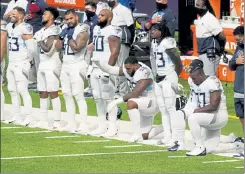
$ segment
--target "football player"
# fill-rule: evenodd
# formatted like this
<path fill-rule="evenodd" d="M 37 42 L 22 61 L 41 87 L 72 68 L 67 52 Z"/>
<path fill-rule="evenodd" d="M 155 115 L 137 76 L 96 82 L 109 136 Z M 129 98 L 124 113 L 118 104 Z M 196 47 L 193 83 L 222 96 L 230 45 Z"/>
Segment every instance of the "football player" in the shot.
<path fill-rule="evenodd" d="M 104 136 L 114 136 L 117 132 L 116 124 L 117 116 L 117 107 L 114 107 L 108 116 L 109 118 L 109 128 L 107 127 L 106 120 L 106 107 L 113 99 L 115 91 L 115 77 L 109 76 L 109 74 L 104 72 L 94 64 L 90 68 L 86 77 L 90 77 L 91 85 L 94 99 L 95 99 L 99 121 L 99 127 L 90 133 L 94 135 L 99 135 L 104 134 Z M 107 63 L 112 66 L 116 64 L 120 50 L 120 46 L 121 30 L 120 28 L 116 28 L 111 25 L 111 21 L 113 16 L 110 10 L 105 9 L 100 11 L 98 18 L 98 23 L 95 27 L 93 32 L 94 44 L 93 58 L 98 59 Z"/>
<path fill-rule="evenodd" d="M 144 64 L 140 62 L 134 57 L 127 58 L 122 67 L 114 66 L 114 67 L 109 65 L 105 62 L 93 59 L 92 59 L 103 71 L 116 76 L 124 76 L 127 78 L 128 84 L 131 90 L 131 92 L 122 97 L 119 98 L 109 103 L 107 107 L 107 112 L 110 113 L 112 109 L 117 105 L 121 103 L 126 102 L 127 104 L 127 108 L 128 114 L 132 124 L 133 134 L 128 141 L 131 142 L 137 142 L 142 140 L 142 139 L 146 140 L 151 138 L 155 136 L 163 131 L 162 125 L 158 126 L 153 129 L 153 125 L 154 117 L 158 112 L 158 108 L 154 94 L 153 87 L 153 83 L 154 81 L 152 72 L 150 68 Z"/>
<path fill-rule="evenodd" d="M 61 106 L 60 99 L 58 95 L 59 85 L 59 78 L 61 66 L 61 61 L 59 57 L 59 53 L 55 49 L 55 44 L 57 40 L 60 33 L 60 27 L 54 24 L 55 19 L 59 16 L 59 11 L 53 7 L 49 7 L 45 9 L 42 19 L 42 22 L 44 26 L 42 29 L 35 33 L 34 38 L 37 42 L 40 48 L 39 54 L 40 60 L 37 76 L 37 85 L 40 96 L 40 115 L 41 113 L 40 121 L 37 125 L 37 127 L 44 128 L 48 128 L 48 121 L 47 116 L 48 118 L 49 100 L 49 96 L 50 96 L 52 103 L 54 113 L 54 120 L 53 129 L 57 129 L 60 127 L 59 125 L 61 110 Z"/>
<path fill-rule="evenodd" d="M 176 104 L 176 94 L 178 86 L 178 76 L 181 72 L 182 66 L 181 60 L 179 54 L 177 53 L 176 42 L 172 37 L 167 27 L 163 24 L 157 24 L 153 26 L 151 35 L 153 39 L 152 44 L 152 50 L 151 63 L 156 75 L 154 89 L 155 87 L 155 94 L 158 106 L 161 113 L 162 119 L 162 123 L 164 131 L 164 138 L 162 141 L 163 144 L 168 145 L 170 144 L 172 139 L 171 130 L 171 114 L 176 111 L 175 102 Z"/>
<path fill-rule="evenodd" d="M 30 58 L 33 57 L 34 43 L 32 34 L 33 30 L 32 26 L 24 22 L 25 10 L 20 7 L 15 7 L 12 12 L 11 18 L 11 22 L 7 25 L 8 41 L 9 62 L 7 70 L 8 89 L 10 93 L 12 101 L 14 115 L 12 119 L 7 122 L 12 123 L 20 123 L 21 118 L 20 117 L 20 94 L 23 99 L 25 111 L 25 116 L 26 114 L 25 120 L 20 124 L 24 125 L 28 125 L 30 123 L 31 117 L 30 119 L 32 108 L 32 100 L 28 91 L 28 76 L 30 68 Z"/>
<path fill-rule="evenodd" d="M 7 25 L 6 21 L 2 20 L 1 21 L 1 46 L 0 55 L 1 53 L 0 57 L 1 67 L 0 73 L 1 83 L 0 82 L 1 86 L 3 81 L 4 65 L 4 56 L 6 49 L 7 42 L 7 38 L 6 25 Z M 4 107 L 5 97 L 2 89 L 2 85 L 1 88 L 1 121 L 2 121 L 6 120 L 4 118 Z"/>
<path fill-rule="evenodd" d="M 187 156 L 197 156 L 206 155 L 206 153 L 216 153 L 232 151 L 239 151 L 244 149 L 244 144 L 242 138 L 236 138 L 232 135 L 228 136 L 221 136 L 221 130 L 227 123 L 228 119 L 228 115 L 226 105 L 226 100 L 223 89 L 222 85 L 218 78 L 214 76 L 206 76 L 203 69 L 203 62 L 198 59 L 194 59 L 190 65 L 189 69 L 190 77 L 188 81 L 190 88 L 190 97 L 185 108 L 174 113 L 172 117 L 175 121 L 174 120 L 172 127 L 173 133 L 175 136 L 175 130 L 177 133 L 177 140 L 175 145 L 169 148 L 170 151 L 180 150 L 184 150 L 185 125 L 185 121 L 184 119 L 188 120 L 188 124 L 195 144 L 195 148 L 191 151 L 186 153 Z"/>
<path fill-rule="evenodd" d="M 56 43 L 56 48 L 59 50 L 63 49 L 63 61 L 60 80 L 61 80 L 62 91 L 64 96 L 67 111 L 69 115 L 69 119 L 67 125 L 63 130 L 74 133 L 75 131 L 80 132 L 87 132 L 88 127 L 86 123 L 87 121 L 87 104 L 83 95 L 84 91 L 84 81 L 86 74 L 87 68 L 88 66 L 84 58 L 85 53 L 87 48 L 89 35 L 89 26 L 85 24 L 81 24 L 78 22 L 79 18 L 77 14 L 74 9 L 70 9 L 65 12 L 65 16 L 66 26 L 59 35 L 59 39 Z M 78 129 L 76 128 L 75 113 L 75 104 L 73 98 L 74 97 L 78 105 L 80 113 L 80 118 L 81 123 Z"/>

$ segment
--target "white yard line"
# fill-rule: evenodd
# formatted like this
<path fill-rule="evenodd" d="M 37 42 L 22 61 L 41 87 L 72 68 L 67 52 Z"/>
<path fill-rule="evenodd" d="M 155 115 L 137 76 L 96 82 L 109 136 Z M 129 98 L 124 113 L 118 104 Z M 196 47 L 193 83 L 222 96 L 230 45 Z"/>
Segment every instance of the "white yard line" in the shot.
<path fill-rule="evenodd" d="M 234 167 L 238 169 L 243 169 L 244 167 L 245 166 L 240 166 L 238 167 Z"/>
<path fill-rule="evenodd" d="M 24 127 L 1 127 L 1 129 L 15 129 L 22 128 Z"/>
<path fill-rule="evenodd" d="M 85 140 L 83 141 L 73 141 L 73 143 L 94 143 L 107 142 L 112 141 L 110 140 Z"/>
<path fill-rule="evenodd" d="M 204 161 L 201 163 L 207 163 L 205 164 L 210 163 L 224 163 L 235 162 L 242 161 L 240 160 L 223 160 L 219 161 Z"/>
<path fill-rule="evenodd" d="M 149 151 L 137 151 L 121 152 L 104 153 L 95 153 L 79 154 L 73 154 L 57 155 L 40 156 L 30 156 L 14 157 L 9 157 L 1 158 L 1 160 L 12 160 L 23 159 L 27 159 L 44 158 L 49 158 L 66 157 L 70 157 L 87 156 L 94 156 L 109 155 L 126 154 L 135 154 L 150 153 L 154 153 L 165 152 L 168 150 L 153 150 Z"/>
<path fill-rule="evenodd" d="M 66 138 L 70 138 L 81 137 L 77 135 L 72 135 L 74 136 L 55 136 L 45 137 L 43 138 L 50 139 L 57 139 Z"/>
<path fill-rule="evenodd" d="M 168 158 L 186 158 L 188 156 L 168 156 Z"/>
<path fill-rule="evenodd" d="M 44 133 L 48 133 L 53 131 L 30 131 L 28 132 L 14 132 L 17 134 L 33 134 Z"/>
<path fill-rule="evenodd" d="M 121 148 L 134 147 L 138 147 L 143 145 L 122 145 L 120 146 L 104 146 L 104 148 Z"/>

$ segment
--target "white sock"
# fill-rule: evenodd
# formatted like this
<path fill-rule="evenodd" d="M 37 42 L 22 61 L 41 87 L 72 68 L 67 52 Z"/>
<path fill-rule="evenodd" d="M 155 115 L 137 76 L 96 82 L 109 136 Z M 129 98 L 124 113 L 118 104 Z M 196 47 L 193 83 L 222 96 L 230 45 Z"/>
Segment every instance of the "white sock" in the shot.
<path fill-rule="evenodd" d="M 61 115 L 61 105 L 60 98 L 58 97 L 56 98 L 55 98 L 51 100 L 52 102 L 53 109 L 54 115 L 54 121 L 60 121 Z"/>
<path fill-rule="evenodd" d="M 20 97 L 18 93 L 14 91 L 10 91 L 10 92 L 12 103 L 13 110 L 15 119 L 18 120 L 20 119 Z"/>
<path fill-rule="evenodd" d="M 118 107 L 116 106 L 110 111 L 112 112 L 108 113 L 109 123 L 110 128 L 114 129 L 118 129 L 116 127 L 117 116 L 117 113 Z M 109 103 L 108 101 L 107 103 Z"/>
<path fill-rule="evenodd" d="M 193 139 L 194 143 L 196 143 L 196 146 L 203 146 L 202 136 L 200 135 L 202 135 L 201 132 L 201 127 L 197 121 L 195 117 L 195 115 L 191 115 L 188 119 L 188 123 Z"/>
<path fill-rule="evenodd" d="M 171 138 L 171 129 L 170 120 L 170 116 L 167 111 L 165 107 L 160 107 L 159 109 L 161 113 L 162 123 L 162 124 L 164 131 L 164 138 L 167 137 Z"/>
<path fill-rule="evenodd" d="M 82 123 L 86 123 L 87 119 L 87 104 L 83 95 L 84 94 L 80 94 L 80 95 L 75 96 L 75 98 L 77 102 L 79 109 L 81 120 Z"/>
<path fill-rule="evenodd" d="M 102 99 L 96 99 L 95 102 L 96 102 L 96 106 L 98 118 L 99 122 L 98 120 L 99 127 L 106 127 L 106 105 L 104 100 Z"/>
<path fill-rule="evenodd" d="M 27 117 L 26 119 L 30 119 L 28 120 L 32 119 L 30 118 L 32 111 L 32 99 L 28 91 L 27 90 L 24 92 L 20 92 L 21 97 L 22 95 L 25 111 L 25 113 Z"/>
<path fill-rule="evenodd" d="M 1 120 L 5 120 L 4 117 L 4 109 L 5 97 L 1 86 Z"/>
<path fill-rule="evenodd" d="M 172 139 L 173 141 L 177 141 L 181 144 L 182 143 L 184 143 L 185 139 L 185 126 L 184 113 L 181 111 L 178 111 L 174 112 L 171 116 L 172 135 Z"/>
<path fill-rule="evenodd" d="M 75 105 L 72 95 L 69 95 L 65 94 L 64 96 L 66 105 L 66 109 L 69 116 L 68 121 L 68 123 L 74 124 L 75 122 L 75 116 L 76 112 L 75 109 Z"/>
<path fill-rule="evenodd" d="M 162 125 L 158 125 L 154 127 L 153 127 L 149 133 L 148 138 L 149 139 L 150 139 L 156 136 L 162 132 L 163 132 L 163 126 Z"/>
<path fill-rule="evenodd" d="M 131 122 L 132 126 L 133 133 L 139 136 L 143 136 L 142 135 L 140 124 L 140 113 L 138 109 L 132 109 L 127 111 Z"/>
<path fill-rule="evenodd" d="M 233 135 L 231 134 L 227 136 L 223 135 L 220 136 L 220 143 L 233 143 L 235 141 L 236 137 L 235 136 L 231 136 Z"/>
<path fill-rule="evenodd" d="M 236 152 L 237 147 L 235 143 L 219 143 L 217 148 L 211 152 L 214 153 L 225 153 L 232 152 Z"/>
<path fill-rule="evenodd" d="M 47 121 L 48 113 L 49 105 L 48 102 L 49 104 L 49 99 L 47 98 L 40 98 L 40 121 Z"/>

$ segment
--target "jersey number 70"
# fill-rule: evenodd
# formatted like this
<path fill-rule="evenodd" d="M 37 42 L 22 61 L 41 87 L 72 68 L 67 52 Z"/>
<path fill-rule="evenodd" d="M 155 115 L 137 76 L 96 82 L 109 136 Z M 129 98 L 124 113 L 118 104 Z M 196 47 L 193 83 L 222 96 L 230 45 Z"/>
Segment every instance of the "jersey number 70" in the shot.
<path fill-rule="evenodd" d="M 94 36 L 94 39 L 95 51 L 102 52 L 104 51 L 104 36 Z"/>

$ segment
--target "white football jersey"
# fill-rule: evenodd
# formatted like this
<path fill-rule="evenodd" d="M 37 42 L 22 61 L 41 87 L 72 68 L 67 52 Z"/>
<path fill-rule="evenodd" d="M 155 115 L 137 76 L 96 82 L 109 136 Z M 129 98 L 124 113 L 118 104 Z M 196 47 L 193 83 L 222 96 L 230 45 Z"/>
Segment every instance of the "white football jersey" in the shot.
<path fill-rule="evenodd" d="M 220 81 L 217 77 L 213 76 L 209 77 L 203 82 L 199 86 L 195 85 L 190 77 L 189 76 L 188 82 L 191 90 L 190 97 L 192 97 L 192 102 L 196 102 L 196 104 L 197 108 L 201 108 L 210 104 L 210 94 L 215 91 L 221 91 L 221 99 L 219 109 L 226 109 L 226 99 L 222 85 Z"/>
<path fill-rule="evenodd" d="M 22 38 L 23 35 L 28 35 L 33 34 L 33 29 L 31 25 L 23 22 L 18 25 L 14 27 L 14 25 L 13 23 L 9 23 L 6 28 L 7 28 L 8 38 L 8 42 L 9 60 L 11 62 L 17 62 L 23 60 L 28 60 L 28 53 L 27 46 L 25 42 Z"/>
<path fill-rule="evenodd" d="M 111 54 L 109 43 L 109 37 L 111 36 L 115 36 L 121 38 L 121 29 L 117 27 L 114 27 L 110 25 L 101 29 L 99 26 L 95 26 L 93 32 L 93 42 L 94 46 L 93 57 L 97 59 L 99 59 L 103 61 L 108 62 Z M 94 67 L 98 67 L 94 64 L 93 65 Z"/>
<path fill-rule="evenodd" d="M 73 52 L 73 51 L 69 45 L 68 40 L 67 34 L 66 37 L 64 38 L 64 42 L 63 59 L 63 63 L 68 63 L 68 64 L 72 63 L 72 64 L 80 62 L 80 61 L 85 59 L 85 55 L 87 48 L 87 46 L 86 46 L 78 52 Z M 86 24 L 78 24 L 75 28 L 72 38 L 74 39 L 75 41 L 77 37 L 80 33 L 84 32 L 88 32 L 89 35 L 89 26 Z"/>
<path fill-rule="evenodd" d="M 52 57 L 47 56 L 41 48 L 40 46 L 39 50 L 40 60 L 39 69 L 54 69 L 62 64 L 61 63 L 59 56 L 59 52 L 56 51 L 53 55 Z M 52 25 L 48 28 L 43 28 L 37 32 L 36 33 L 35 35 L 40 35 L 41 39 L 46 43 L 47 40 L 49 36 L 55 36 L 59 35 L 61 31 L 59 26 L 53 25 Z"/>
<path fill-rule="evenodd" d="M 174 38 L 170 38 L 164 38 L 158 46 L 158 44 L 155 39 L 152 42 L 152 46 L 153 58 L 154 60 L 152 61 L 156 63 L 156 73 L 160 76 L 164 76 L 169 74 L 174 71 L 175 71 L 175 66 L 171 59 L 167 54 L 165 51 L 167 49 L 176 48 L 176 42 Z"/>
<path fill-rule="evenodd" d="M 152 72 L 150 68 L 144 64 L 140 62 L 139 63 L 141 66 L 135 73 L 133 77 L 132 77 L 128 74 L 126 69 L 123 63 L 123 71 L 126 78 L 127 79 L 130 90 L 133 91 L 136 86 L 137 82 L 141 80 L 148 79 L 152 79 L 154 81 Z M 141 95 L 143 97 L 149 96 L 153 96 L 153 84 L 150 84 Z"/>
<path fill-rule="evenodd" d="M 1 21 L 1 29 L 0 27 L 1 32 L 6 32 L 6 25 L 7 25 L 6 21 L 2 20 Z M 1 66 L 0 75 L 2 70 L 3 72 L 4 67 L 4 59 L 3 58 L 1 62 Z M 1 44 L 3 44 L 2 42 Z M 5 44 L 6 44 L 6 43 L 5 42 Z"/>

